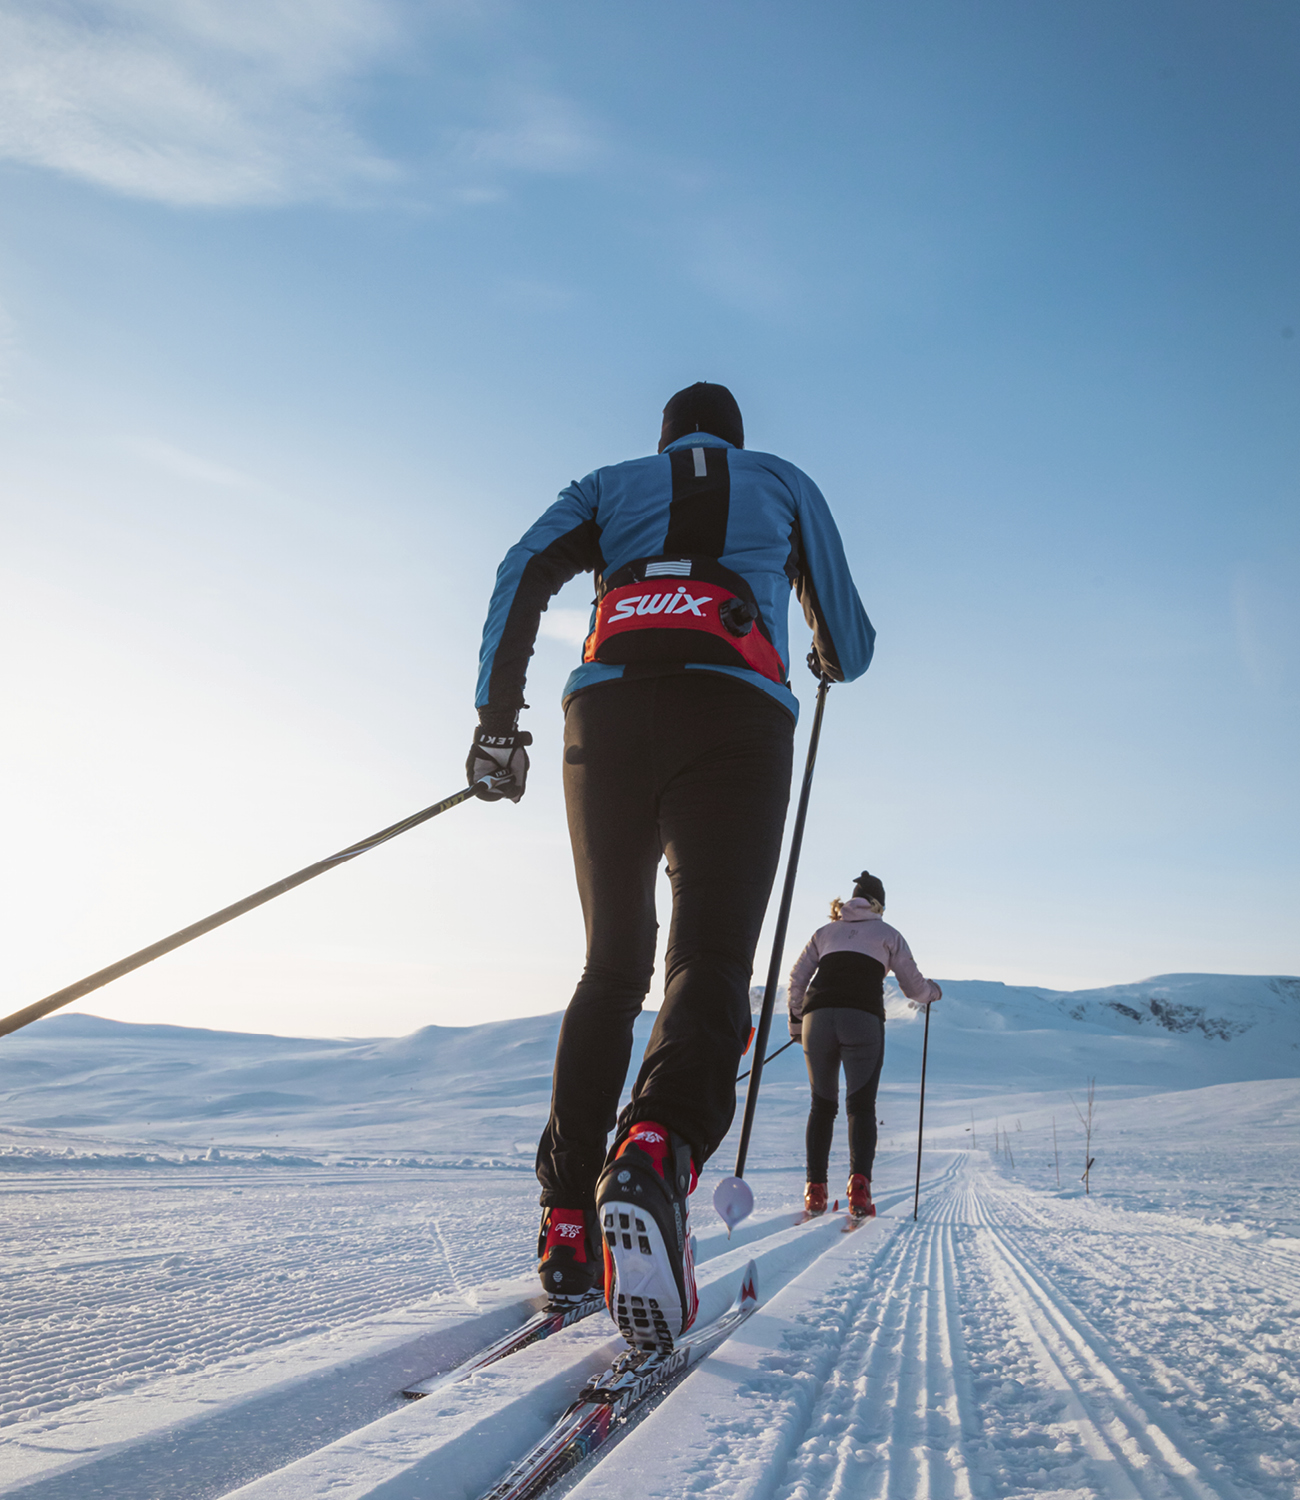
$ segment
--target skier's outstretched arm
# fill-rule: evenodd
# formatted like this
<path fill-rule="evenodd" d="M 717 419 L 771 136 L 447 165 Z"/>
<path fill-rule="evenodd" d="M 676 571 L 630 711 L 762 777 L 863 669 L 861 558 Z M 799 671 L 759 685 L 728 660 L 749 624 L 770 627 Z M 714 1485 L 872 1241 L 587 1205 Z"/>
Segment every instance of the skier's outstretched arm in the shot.
<path fill-rule="evenodd" d="M 483 633 L 476 701 L 480 723 L 467 762 L 467 775 L 473 783 L 489 771 L 509 770 L 514 783 L 495 793 L 480 786 L 478 795 L 490 801 L 504 796 L 518 802 L 525 789 L 531 735 L 517 728 L 518 713 L 523 707 L 527 666 L 534 649 L 541 614 L 557 591 L 578 573 L 602 567 L 593 476 L 570 485 L 506 556 L 498 571 Z"/>
<path fill-rule="evenodd" d="M 892 951 L 890 967 L 897 977 L 904 995 L 912 1002 L 913 1008 L 921 1008 L 941 998 L 942 992 L 938 984 L 924 977 L 917 966 L 906 940 L 899 934 L 896 948 Z"/>
<path fill-rule="evenodd" d="M 794 587 L 813 636 L 813 650 L 809 663 L 816 675 L 826 674 L 833 682 L 853 681 L 868 669 L 874 650 L 875 633 L 853 581 L 839 533 L 828 505 L 817 486 L 801 471 L 795 470 L 795 494 L 799 524 L 799 570 Z"/>

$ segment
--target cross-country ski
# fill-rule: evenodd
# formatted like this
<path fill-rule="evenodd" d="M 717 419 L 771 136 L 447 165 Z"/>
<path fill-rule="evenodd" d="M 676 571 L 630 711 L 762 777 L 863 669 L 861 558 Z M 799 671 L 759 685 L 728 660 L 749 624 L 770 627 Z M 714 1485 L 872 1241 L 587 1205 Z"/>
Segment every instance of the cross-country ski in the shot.
<path fill-rule="evenodd" d="M 533 1500 L 555 1481 L 597 1452 L 618 1430 L 633 1412 L 729 1338 L 759 1305 L 756 1269 L 752 1261 L 742 1274 L 739 1287 L 730 1308 L 713 1321 L 691 1328 L 667 1351 L 632 1350 L 617 1357 L 608 1370 L 588 1383 L 550 1433 L 485 1496 L 483 1500 Z"/>
<path fill-rule="evenodd" d="M 505 1335 L 482 1351 L 444 1374 L 430 1376 L 403 1387 L 402 1395 L 412 1399 L 423 1397 L 445 1384 L 456 1381 L 547 1338 L 603 1309 L 605 1304 L 603 1292 L 586 1294 L 569 1305 L 548 1305 L 537 1312 L 517 1329 Z"/>

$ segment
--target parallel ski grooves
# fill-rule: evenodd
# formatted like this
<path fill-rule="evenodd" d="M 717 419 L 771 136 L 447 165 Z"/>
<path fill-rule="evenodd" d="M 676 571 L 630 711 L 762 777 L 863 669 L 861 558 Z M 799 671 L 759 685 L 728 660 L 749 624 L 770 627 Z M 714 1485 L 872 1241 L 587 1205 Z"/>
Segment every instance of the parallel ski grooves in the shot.
<path fill-rule="evenodd" d="M 925 1221 L 900 1232 L 865 1275 L 843 1346 L 811 1412 L 805 1433 L 777 1494 L 790 1497 L 855 1495 L 880 1500 L 902 1495 L 926 1496 L 934 1500 L 970 1500 L 972 1489 L 962 1433 L 978 1429 L 951 1278 L 944 1268 L 952 1259 L 951 1228 L 955 1205 L 950 1189 L 965 1164 L 958 1159 L 928 1192 Z"/>
<path fill-rule="evenodd" d="M 1026 1221 L 1022 1198 L 982 1176 L 979 1156 L 962 1154 L 925 1194 L 920 1223 L 900 1223 L 875 1256 L 846 1257 L 840 1274 L 819 1277 L 816 1300 L 789 1303 L 787 1345 L 733 1362 L 733 1371 L 754 1371 L 738 1394 L 748 1403 L 750 1431 L 733 1434 L 725 1389 L 704 1387 L 694 1412 L 688 1385 L 663 1407 L 663 1418 L 690 1425 L 699 1452 L 701 1432 L 710 1434 L 706 1451 L 671 1468 L 671 1481 L 687 1491 L 727 1492 L 739 1500 L 972 1500 L 975 1496 L 1040 1491 L 1103 1494 L 1110 1500 L 1227 1500 L 1238 1493 L 1224 1464 L 1197 1457 L 1197 1445 L 1133 1375 L 1133 1366 L 1063 1289 L 1090 1286 L 1091 1235 L 1076 1257 L 1070 1251 L 1073 1223 L 1094 1213 L 1058 1201 L 1059 1215 L 1044 1228 L 1061 1242 L 1067 1257 L 1049 1272 L 1028 1253 L 1014 1225 Z M 616 1455 L 608 1477 L 579 1486 L 579 1493 L 606 1494 L 626 1473 Z M 644 1464 L 659 1413 L 649 1418 L 628 1465 Z M 1141 1218 L 1126 1217 L 1130 1248 L 1145 1247 Z M 1127 1279 L 1104 1274 L 1098 1289 L 1119 1290 Z"/>
<path fill-rule="evenodd" d="M 1222 1500 L 1223 1487 L 1211 1488 L 1161 1425 L 1154 1403 L 1125 1384 L 1108 1353 L 1105 1338 L 1015 1251 L 982 1202 L 972 1195 L 974 1214 L 997 1253 L 1000 1273 L 1009 1299 L 1017 1307 L 1040 1362 L 1053 1385 L 1065 1395 L 1066 1408 L 1096 1466 L 1106 1477 L 1107 1497 L 1166 1500 L 1171 1490 L 1189 1500 Z"/>

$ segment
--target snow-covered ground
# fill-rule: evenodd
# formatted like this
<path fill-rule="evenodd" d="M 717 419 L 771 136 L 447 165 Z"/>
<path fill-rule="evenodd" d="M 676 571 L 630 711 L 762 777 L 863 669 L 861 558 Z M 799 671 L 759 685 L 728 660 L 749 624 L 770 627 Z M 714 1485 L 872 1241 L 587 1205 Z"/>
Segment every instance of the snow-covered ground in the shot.
<path fill-rule="evenodd" d="M 696 1202 L 706 1306 L 723 1305 L 750 1255 L 758 1261 L 762 1309 L 566 1490 L 576 1496 L 988 1496 L 1293 1497 L 1300 1493 L 1300 1223 L 1296 1151 L 1300 1112 L 1300 981 L 1222 976 L 1169 976 L 1111 990 L 1071 995 L 951 982 L 931 1026 L 921 1210 L 911 1222 L 921 1022 L 892 1002 L 876 1183 L 881 1217 L 849 1236 L 833 1218 L 796 1226 L 805 1088 L 797 1048 L 771 1065 L 749 1168 L 759 1208 L 730 1245 L 706 1202 L 730 1148 L 711 1163 Z M 537 1209 L 531 1157 L 546 1103 L 556 1016 L 374 1041 L 309 1041 L 130 1026 L 77 1016 L 52 1018 L 0 1042 L 0 1302 L 0 1492 L 28 1497 L 131 1497 L 479 1496 L 528 1445 L 618 1342 L 600 1316 L 437 1395 L 405 1404 L 401 1385 L 453 1364 L 527 1314 Z M 1096 1078 L 1090 1195 L 1083 1194 L 1083 1113 Z"/>

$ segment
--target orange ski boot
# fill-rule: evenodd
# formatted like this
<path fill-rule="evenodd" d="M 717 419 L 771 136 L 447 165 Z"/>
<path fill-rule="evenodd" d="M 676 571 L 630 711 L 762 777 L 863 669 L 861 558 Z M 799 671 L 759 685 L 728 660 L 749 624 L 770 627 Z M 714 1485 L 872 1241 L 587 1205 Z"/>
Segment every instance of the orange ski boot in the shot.
<path fill-rule="evenodd" d="M 871 1198 L 870 1187 L 870 1180 L 862 1174 L 855 1174 L 850 1177 L 847 1189 L 849 1212 L 855 1218 L 875 1217 L 876 1210 Z"/>

